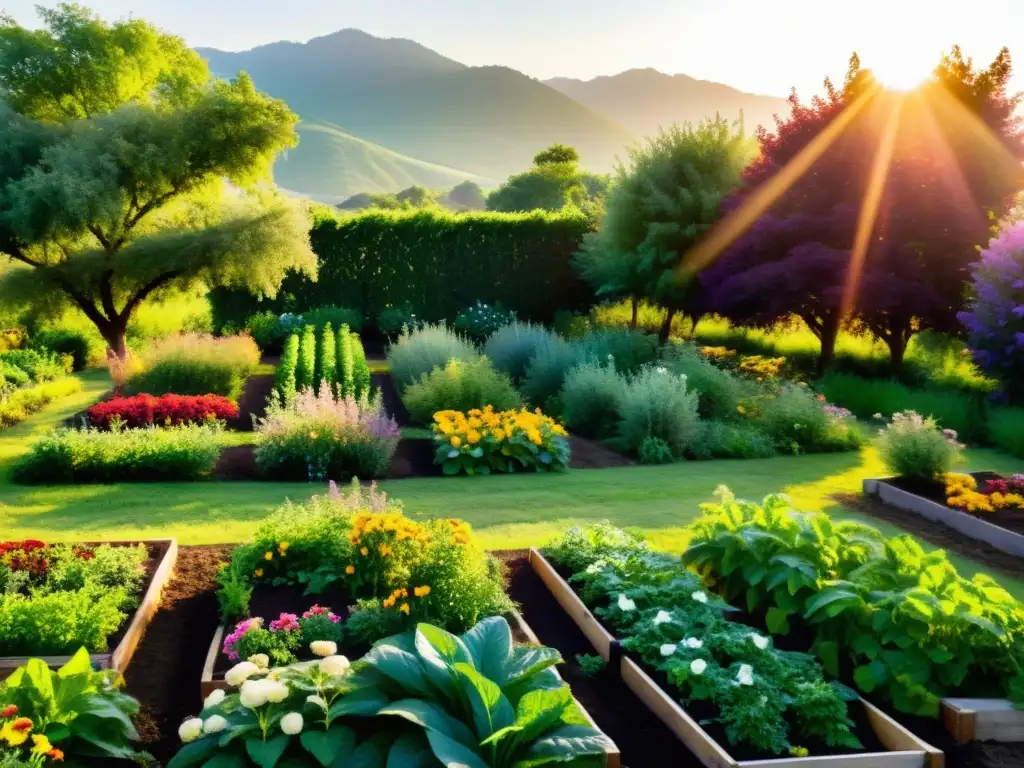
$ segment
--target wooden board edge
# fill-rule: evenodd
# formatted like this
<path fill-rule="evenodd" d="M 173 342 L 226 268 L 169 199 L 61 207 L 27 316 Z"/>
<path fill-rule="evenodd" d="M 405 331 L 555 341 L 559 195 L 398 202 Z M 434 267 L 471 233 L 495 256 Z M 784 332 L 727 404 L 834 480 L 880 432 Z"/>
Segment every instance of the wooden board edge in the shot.
<path fill-rule="evenodd" d="M 160 606 L 164 589 L 173 577 L 178 555 L 178 546 L 175 538 L 168 539 L 142 540 L 136 543 L 154 544 L 159 543 L 167 543 L 168 547 L 150 582 L 142 601 L 136 611 L 122 640 L 114 650 L 111 657 L 111 667 L 123 675 L 135 652 L 150 621 Z"/>
<path fill-rule="evenodd" d="M 905 752 L 888 752 L 806 757 L 800 758 L 784 758 L 742 761 L 737 764 L 741 768 L 920 768 L 926 765 L 926 756 L 924 752 Z"/>
<path fill-rule="evenodd" d="M 586 636 L 600 656 L 606 661 L 611 661 L 612 648 L 616 641 L 613 635 L 606 630 L 567 583 L 536 548 L 530 548 L 528 562 L 558 602 Z"/>
<path fill-rule="evenodd" d="M 940 704 L 940 714 L 944 725 L 956 744 L 964 744 L 973 740 L 975 735 L 977 714 L 975 711 L 963 709 L 946 700 L 942 700 Z"/>
<path fill-rule="evenodd" d="M 879 739 L 888 749 L 895 753 L 904 752 L 923 752 L 926 757 L 925 763 L 928 768 L 944 768 L 944 753 L 918 737 L 891 717 L 869 702 L 861 698 L 868 720 Z"/>
<path fill-rule="evenodd" d="M 216 661 L 223 639 L 225 629 L 223 625 L 218 625 L 212 637 L 211 643 L 208 649 L 200 680 L 200 694 L 205 699 L 213 690 L 222 689 L 227 690 L 229 686 L 223 681 L 214 681 L 213 676 Z"/>
<path fill-rule="evenodd" d="M 4 675 L 11 672 L 24 665 L 32 658 L 39 658 L 52 668 L 58 668 L 66 664 L 71 660 L 72 656 L 68 655 L 53 656 L 0 657 L 0 682 Z M 110 669 L 112 653 L 108 652 L 90 654 L 90 659 L 93 664 L 101 669 Z"/>
<path fill-rule="evenodd" d="M 653 715 L 663 722 L 696 757 L 707 768 L 738 768 L 738 763 L 688 715 L 681 705 L 672 698 L 633 661 L 624 655 L 621 660 L 621 678 L 628 688 L 646 705 Z"/>

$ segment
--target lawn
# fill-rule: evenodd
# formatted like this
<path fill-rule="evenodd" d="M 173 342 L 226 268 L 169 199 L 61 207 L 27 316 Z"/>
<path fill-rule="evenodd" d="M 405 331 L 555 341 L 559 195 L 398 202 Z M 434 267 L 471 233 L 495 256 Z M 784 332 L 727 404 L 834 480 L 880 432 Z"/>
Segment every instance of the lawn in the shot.
<path fill-rule="evenodd" d="M 726 484 L 740 497 L 758 499 L 771 492 L 785 491 L 799 508 L 825 511 L 839 519 L 862 519 L 891 535 L 900 531 L 884 522 L 862 518 L 831 499 L 832 495 L 859 491 L 861 479 L 884 473 L 873 449 L 858 453 L 827 454 L 759 460 L 691 462 L 672 465 L 572 471 L 562 474 L 393 480 L 381 484 L 390 494 L 403 500 L 410 515 L 458 516 L 471 522 L 489 548 L 509 548 L 541 543 L 573 522 L 605 520 L 644 531 L 656 546 L 679 551 L 685 544 L 682 528 L 699 514 L 699 503 L 709 501 L 717 484 Z M 243 541 L 266 514 L 287 499 L 301 501 L 324 488 L 298 483 L 218 482 L 88 486 L 22 487 L 10 484 L 8 464 L 26 450 L 32 435 L 50 429 L 100 397 L 109 387 L 109 379 L 99 372 L 82 373 L 85 391 L 0 434 L 0 528 L 3 538 L 39 537 L 52 540 L 115 539 L 174 535 L 183 545 Z M 969 450 L 967 468 L 1020 471 L 1021 461 L 993 450 Z M 966 574 L 980 571 L 977 565 L 955 555 L 952 559 Z M 995 575 L 1019 597 L 1024 598 L 1024 584 Z"/>

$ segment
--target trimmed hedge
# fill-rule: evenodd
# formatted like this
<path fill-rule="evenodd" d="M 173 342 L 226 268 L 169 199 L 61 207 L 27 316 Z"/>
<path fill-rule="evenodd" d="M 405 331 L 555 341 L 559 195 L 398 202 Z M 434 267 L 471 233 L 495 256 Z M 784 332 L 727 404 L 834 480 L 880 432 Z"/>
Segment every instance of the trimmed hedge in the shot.
<path fill-rule="evenodd" d="M 431 209 L 408 212 L 372 210 L 357 216 L 342 216 L 325 207 L 315 206 L 310 237 L 319 260 L 319 279 L 315 282 L 294 274 L 286 278 L 277 299 L 261 301 L 244 291 L 217 289 L 209 294 L 216 325 L 232 324 L 238 328 L 252 315 L 264 309 L 274 312 L 303 312 L 320 306 L 337 305 L 354 308 L 372 318 L 388 307 L 405 307 L 426 321 L 453 320 L 461 310 L 480 301 L 501 305 L 525 319 L 549 323 L 557 309 L 587 309 L 593 302 L 593 292 L 576 275 L 571 261 L 590 225 L 584 214 L 536 211 L 522 214 L 476 213 L 459 215 Z"/>

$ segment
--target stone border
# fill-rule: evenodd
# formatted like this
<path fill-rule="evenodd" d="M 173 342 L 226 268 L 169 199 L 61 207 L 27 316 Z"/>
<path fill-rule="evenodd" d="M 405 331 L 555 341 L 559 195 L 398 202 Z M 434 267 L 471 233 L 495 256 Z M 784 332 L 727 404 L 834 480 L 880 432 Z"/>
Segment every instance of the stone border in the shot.
<path fill-rule="evenodd" d="M 973 539 L 990 545 L 1006 553 L 1024 558 L 1024 535 L 1006 529 L 980 518 L 898 488 L 890 483 L 891 478 L 864 479 L 863 488 L 865 494 L 877 496 L 882 502 L 894 507 L 917 514 L 927 519 L 941 523 Z"/>

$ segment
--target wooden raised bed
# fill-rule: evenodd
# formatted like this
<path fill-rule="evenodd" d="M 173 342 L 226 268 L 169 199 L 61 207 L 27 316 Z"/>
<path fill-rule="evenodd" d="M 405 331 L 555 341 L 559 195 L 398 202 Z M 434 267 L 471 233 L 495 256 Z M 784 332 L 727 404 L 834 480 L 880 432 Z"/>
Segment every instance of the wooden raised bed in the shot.
<path fill-rule="evenodd" d="M 864 479 L 863 488 L 865 494 L 877 496 L 884 503 L 897 508 L 917 514 L 929 520 L 941 523 L 977 541 L 983 542 L 1011 555 L 1024 557 L 1024 535 L 1015 532 L 989 522 L 981 518 L 902 489 L 897 487 L 890 482 L 892 478 Z"/>
<path fill-rule="evenodd" d="M 531 548 L 528 561 L 560 604 L 592 642 L 596 651 L 608 660 L 618 655 L 621 679 L 633 692 L 697 757 L 701 764 L 709 768 L 944 768 L 944 754 L 915 736 L 894 720 L 865 700 L 860 701 L 877 737 L 891 752 L 848 755 L 796 757 L 737 761 L 687 713 L 682 705 L 651 679 L 637 663 L 620 653 L 618 641 L 600 625 L 579 597 L 536 548 Z"/>
<path fill-rule="evenodd" d="M 121 640 L 112 651 L 89 654 L 93 664 L 101 669 L 112 669 L 122 673 L 126 670 L 148 624 L 159 607 L 163 589 L 172 577 L 178 554 L 178 546 L 176 540 L 172 538 L 135 541 L 89 542 L 90 545 L 100 545 L 129 546 L 141 543 L 148 545 L 165 545 L 166 549 L 155 569 Z M 0 678 L 26 663 L 31 657 L 0 657 Z M 59 667 L 70 661 L 71 655 L 35 657 L 40 658 L 52 667 Z"/>
<path fill-rule="evenodd" d="M 961 744 L 972 741 L 1024 742 L 1024 711 L 1015 710 L 1012 703 L 1006 699 L 947 698 L 941 701 L 941 716 L 944 724 L 957 743 Z"/>
<path fill-rule="evenodd" d="M 200 682 L 200 693 L 204 699 L 215 690 L 230 690 L 230 686 L 222 679 L 214 679 L 214 669 L 217 657 L 221 650 L 225 629 L 221 625 L 214 633 L 207 655 Z M 508 617 L 510 625 L 528 639 L 528 645 L 542 645 L 536 635 L 523 618 L 519 611 L 513 609 Z M 605 768 L 622 768 L 620 749 L 608 738 L 609 745 L 606 752 Z M 587 710 L 577 702 L 580 710 L 591 726 L 597 730 L 601 730 Z"/>

